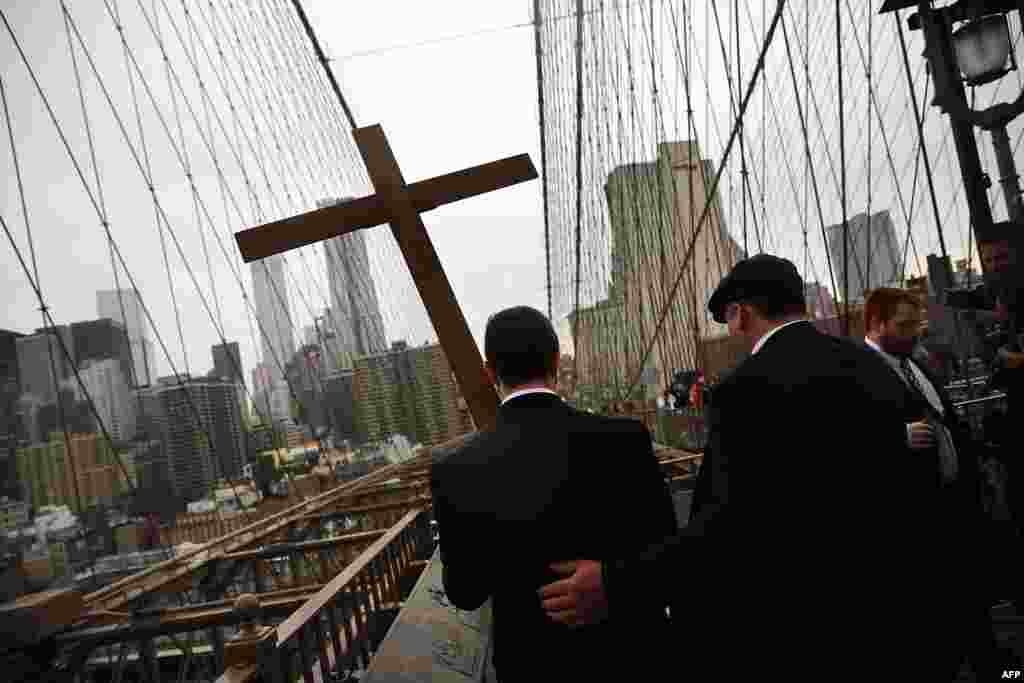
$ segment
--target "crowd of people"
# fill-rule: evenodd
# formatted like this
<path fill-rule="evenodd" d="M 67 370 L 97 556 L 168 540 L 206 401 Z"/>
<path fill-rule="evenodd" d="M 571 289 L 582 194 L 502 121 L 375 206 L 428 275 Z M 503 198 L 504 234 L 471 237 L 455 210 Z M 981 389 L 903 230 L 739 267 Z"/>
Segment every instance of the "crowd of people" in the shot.
<path fill-rule="evenodd" d="M 679 523 L 647 430 L 639 421 L 584 413 L 567 406 L 556 393 L 559 356 L 557 335 L 546 316 L 527 306 L 500 311 L 488 321 L 485 336 L 486 370 L 503 398 L 496 426 L 434 465 L 431 482 L 446 594 L 454 606 L 471 611 L 493 600 L 493 662 L 499 681 L 578 679 L 660 680 L 668 674 L 703 681 L 729 681 L 752 675 L 816 682 L 836 675 L 853 680 L 952 681 L 966 662 L 983 681 L 1020 666 L 994 639 L 989 607 L 1000 598 L 1015 597 L 1018 553 L 993 545 L 982 503 L 978 451 L 939 380 L 914 354 L 923 325 L 922 302 L 905 289 L 876 289 L 866 301 L 863 341 L 823 334 L 807 320 L 803 281 L 791 261 L 761 253 L 736 264 L 707 302 L 712 317 L 746 342 L 750 354 L 705 397 L 706 382 L 695 382 L 690 404 L 707 404 L 708 439 L 688 520 Z M 609 532 L 607 515 L 626 520 L 621 528 Z M 1006 567 L 1005 580 L 992 580 L 999 566 Z M 666 393 L 663 406 L 679 410 Z"/>

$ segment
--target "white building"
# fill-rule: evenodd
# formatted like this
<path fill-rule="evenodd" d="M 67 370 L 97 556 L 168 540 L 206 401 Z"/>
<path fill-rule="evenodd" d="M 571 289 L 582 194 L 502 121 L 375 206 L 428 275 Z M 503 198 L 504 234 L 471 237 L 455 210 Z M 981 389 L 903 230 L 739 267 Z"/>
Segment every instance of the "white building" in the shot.
<path fill-rule="evenodd" d="M 365 235 L 358 231 L 324 241 L 325 262 L 331 301 L 330 319 L 328 326 L 334 334 L 333 344 L 329 344 L 329 353 L 364 356 L 385 352 L 387 344 L 381 311 L 372 273 Z M 318 200 L 317 207 L 322 208 L 346 202 L 349 198 Z"/>
<path fill-rule="evenodd" d="M 902 263 L 902 252 L 889 211 L 885 210 L 871 215 L 861 213 L 849 218 L 845 234 L 842 223 L 827 227 L 828 240 L 838 299 L 842 301 L 844 288 L 848 286 L 850 302 L 864 302 L 864 292 L 881 287 L 899 287 L 901 283 Z M 849 277 L 847 282 L 845 263 L 849 263 Z M 844 241 L 849 244 L 844 250 Z"/>
<path fill-rule="evenodd" d="M 92 398 L 100 419 L 115 440 L 130 440 L 136 433 L 136 404 L 132 399 L 132 394 L 128 379 L 124 377 L 120 362 L 112 359 L 97 361 L 86 361 L 79 373 L 88 393 Z"/>
<path fill-rule="evenodd" d="M 140 299 L 133 290 L 102 290 L 97 292 L 97 313 L 99 318 L 109 318 L 121 324 L 126 328 L 129 338 L 135 385 L 144 386 L 154 384 L 157 377 L 156 364 L 153 344 L 149 337 L 148 326 Z"/>
<path fill-rule="evenodd" d="M 262 415 L 269 408 L 271 418 L 276 420 L 288 417 L 290 406 L 287 387 L 282 369 L 295 353 L 294 328 L 288 305 L 288 295 L 282 258 L 276 255 L 251 263 L 255 304 L 262 351 L 262 361 L 254 374 L 254 394 L 258 396 L 262 393 L 269 396 L 269 402 L 265 399 L 258 399 L 256 408 Z"/>

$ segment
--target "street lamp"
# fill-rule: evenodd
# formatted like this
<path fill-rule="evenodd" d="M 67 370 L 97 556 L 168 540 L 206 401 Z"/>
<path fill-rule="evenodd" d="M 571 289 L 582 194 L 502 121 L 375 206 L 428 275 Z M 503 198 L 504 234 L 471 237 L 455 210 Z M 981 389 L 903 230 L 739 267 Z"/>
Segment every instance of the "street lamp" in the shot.
<path fill-rule="evenodd" d="M 992 182 L 982 170 L 973 128 L 977 127 L 990 132 L 1010 223 L 1024 226 L 1024 208 L 1006 125 L 1024 111 L 1024 90 L 1013 102 L 997 104 L 981 111 L 974 111 L 968 104 L 964 85 L 975 86 L 993 82 L 1017 68 L 1006 14 L 1016 9 L 1024 21 L 1024 13 L 1018 0 L 958 0 L 939 8 L 932 7 L 932 0 L 885 0 L 880 13 L 915 7 L 919 10 L 908 18 L 910 30 L 922 30 L 925 38 L 925 56 L 929 63 L 935 90 L 933 104 L 949 115 L 975 238 L 980 244 L 992 241 L 993 219 L 986 192 Z"/>
<path fill-rule="evenodd" d="M 966 83 L 972 86 L 981 85 L 997 80 L 1016 68 L 1007 19 L 1005 14 L 992 14 L 971 21 L 953 32 L 952 37 L 957 64 Z"/>

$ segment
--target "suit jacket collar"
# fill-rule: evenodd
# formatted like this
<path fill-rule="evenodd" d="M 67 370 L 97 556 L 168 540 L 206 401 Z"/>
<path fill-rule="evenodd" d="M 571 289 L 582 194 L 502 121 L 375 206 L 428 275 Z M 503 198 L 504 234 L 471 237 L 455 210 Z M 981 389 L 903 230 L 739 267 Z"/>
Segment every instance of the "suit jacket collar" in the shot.
<path fill-rule="evenodd" d="M 806 320 L 801 320 L 783 324 L 770 331 L 759 340 L 759 345 L 755 345 L 757 352 L 752 351 L 748 359 L 758 358 L 769 349 L 777 348 L 780 339 L 791 339 L 802 334 L 813 333 L 817 333 L 817 330 Z"/>

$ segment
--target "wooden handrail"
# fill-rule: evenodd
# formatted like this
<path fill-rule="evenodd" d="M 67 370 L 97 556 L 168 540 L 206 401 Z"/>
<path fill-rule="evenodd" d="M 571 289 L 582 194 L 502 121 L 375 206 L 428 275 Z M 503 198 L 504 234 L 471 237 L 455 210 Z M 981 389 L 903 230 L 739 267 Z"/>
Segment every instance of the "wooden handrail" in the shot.
<path fill-rule="evenodd" d="M 256 665 L 248 665 L 243 667 L 233 667 L 226 670 L 216 679 L 216 683 L 247 683 L 250 681 L 257 680 L 260 668 Z"/>
<path fill-rule="evenodd" d="M 289 641 L 309 620 L 319 614 L 321 610 L 333 601 L 341 590 L 362 571 L 423 512 L 424 508 L 416 508 L 411 510 L 383 536 L 365 550 L 341 572 L 277 627 L 278 648 Z"/>
<path fill-rule="evenodd" d="M 668 465 L 703 459 L 703 454 L 691 454 L 693 455 L 679 456 L 664 460 L 659 462 L 659 465 L 663 466 Z"/>
<path fill-rule="evenodd" d="M 364 531 L 341 535 L 330 538 L 283 544 L 285 547 L 276 550 L 274 545 L 257 550 L 247 550 L 220 556 L 224 560 L 242 560 L 259 559 L 265 555 L 277 555 L 318 550 L 351 544 L 378 538 L 387 533 L 387 529 L 377 529 L 379 530 Z"/>

